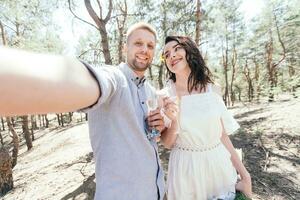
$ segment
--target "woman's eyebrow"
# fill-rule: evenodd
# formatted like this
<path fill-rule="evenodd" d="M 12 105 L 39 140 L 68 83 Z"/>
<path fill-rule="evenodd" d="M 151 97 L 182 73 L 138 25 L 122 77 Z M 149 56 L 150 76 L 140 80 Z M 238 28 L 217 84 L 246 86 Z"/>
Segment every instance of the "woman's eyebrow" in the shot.
<path fill-rule="evenodd" d="M 181 44 L 176 43 L 178 44 L 175 44 L 173 47 L 172 45 L 172 49 L 173 49 L 180 45 Z M 165 53 L 164 51 L 164 55 L 170 51 L 168 49 Z"/>

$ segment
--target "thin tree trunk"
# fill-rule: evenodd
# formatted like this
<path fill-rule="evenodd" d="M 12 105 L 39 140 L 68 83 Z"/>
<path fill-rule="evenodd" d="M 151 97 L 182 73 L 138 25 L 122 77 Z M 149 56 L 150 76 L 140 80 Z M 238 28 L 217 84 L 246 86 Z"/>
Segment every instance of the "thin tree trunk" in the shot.
<path fill-rule="evenodd" d="M 64 116 L 62 112 L 60 115 L 61 126 L 64 127 Z"/>
<path fill-rule="evenodd" d="M 69 113 L 69 123 L 73 122 L 72 121 L 73 112 L 69 112 L 68 115 Z"/>
<path fill-rule="evenodd" d="M 10 136 L 12 139 L 13 144 L 12 157 L 12 167 L 13 169 L 16 164 L 17 164 L 17 160 L 19 148 L 19 139 L 18 135 L 14 129 L 14 127 L 12 125 L 11 118 L 9 117 L 7 117 L 6 120 L 9 132 L 11 133 Z"/>
<path fill-rule="evenodd" d="M 123 6 L 120 4 L 122 3 L 118 4 L 119 9 L 121 12 L 121 16 L 116 18 L 117 22 L 119 36 L 118 41 L 118 63 L 120 63 L 124 61 L 123 56 L 123 51 L 122 53 L 124 38 L 124 31 L 127 18 L 127 2 L 128 1 L 124 0 L 124 9 Z"/>
<path fill-rule="evenodd" d="M 0 129 L 0 140 L 2 147 L 4 144 L 3 137 Z"/>
<path fill-rule="evenodd" d="M 109 0 L 109 4 L 108 13 L 104 19 L 102 17 L 102 11 L 103 11 L 99 0 L 98 3 L 100 13 L 100 17 L 97 15 L 95 11 L 92 7 L 90 0 L 84 0 L 86 8 L 89 14 L 96 24 L 100 33 L 101 37 L 101 44 L 104 56 L 105 62 L 105 64 L 112 64 L 111 56 L 110 53 L 109 49 L 108 36 L 106 28 L 106 25 L 109 20 L 111 16 L 112 8 L 112 0 Z"/>
<path fill-rule="evenodd" d="M 3 46 L 6 46 L 7 44 L 7 40 L 6 39 L 4 27 L 1 21 L 0 22 L 0 28 L 1 32 L 2 42 Z"/>
<path fill-rule="evenodd" d="M 196 25 L 195 42 L 198 47 L 200 46 L 200 42 L 201 30 L 201 4 L 200 0 L 197 0 L 196 7 Z"/>
<path fill-rule="evenodd" d="M 2 130 L 5 131 L 5 123 L 3 117 L 1 117 Z"/>
<path fill-rule="evenodd" d="M 59 127 L 60 125 L 61 127 L 61 123 L 60 114 L 56 114 L 57 119 Z"/>
<path fill-rule="evenodd" d="M 43 127 L 41 116 L 42 115 L 38 115 L 39 127 Z"/>
<path fill-rule="evenodd" d="M 31 137 L 33 142 L 35 140 L 34 131 L 35 130 L 37 129 L 37 125 L 36 120 L 34 115 L 32 115 L 30 116 L 31 120 Z"/>
<path fill-rule="evenodd" d="M 12 166 L 12 160 L 8 150 L 3 147 L 1 147 L 0 150 L 0 197 L 4 195 L 13 188 L 13 183 Z"/>
<path fill-rule="evenodd" d="M 233 50 L 232 61 L 232 73 L 230 87 L 230 92 L 231 106 L 234 106 L 235 99 L 235 95 L 233 89 L 234 82 L 235 78 L 236 67 L 237 57 L 237 53 L 235 48 L 235 46 Z"/>
<path fill-rule="evenodd" d="M 49 128 L 49 120 L 47 116 L 47 114 L 46 114 L 44 115 L 43 116 L 44 120 L 45 118 L 45 127 L 48 128 Z"/>
<path fill-rule="evenodd" d="M 28 116 L 26 115 L 21 117 L 22 119 L 22 128 L 24 136 L 26 142 L 27 148 L 29 151 L 32 147 L 32 141 L 30 136 L 29 125 Z"/>

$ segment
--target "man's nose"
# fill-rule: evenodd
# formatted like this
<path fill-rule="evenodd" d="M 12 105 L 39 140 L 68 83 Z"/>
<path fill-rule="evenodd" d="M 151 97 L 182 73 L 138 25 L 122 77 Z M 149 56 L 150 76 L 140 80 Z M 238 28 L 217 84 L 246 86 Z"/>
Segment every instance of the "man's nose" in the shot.
<path fill-rule="evenodd" d="M 141 49 L 143 53 L 146 53 L 149 49 L 147 45 L 145 44 L 146 45 L 142 45 Z"/>

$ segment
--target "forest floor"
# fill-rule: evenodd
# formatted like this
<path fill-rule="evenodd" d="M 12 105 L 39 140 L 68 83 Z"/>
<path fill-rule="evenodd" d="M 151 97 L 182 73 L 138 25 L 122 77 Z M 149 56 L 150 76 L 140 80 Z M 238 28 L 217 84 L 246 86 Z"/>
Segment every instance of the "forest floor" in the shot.
<path fill-rule="evenodd" d="M 243 152 L 243 161 L 252 176 L 254 199 L 259 199 L 275 200 L 288 199 L 295 200 L 300 198 L 300 100 L 291 98 L 287 96 L 273 103 L 247 104 L 238 104 L 231 109 L 242 128 L 234 135 L 231 138 L 236 148 L 241 148 Z M 40 130 L 35 133 L 36 139 L 33 143 L 33 148 L 28 152 L 23 140 L 21 143 L 18 160 L 18 163 L 13 170 L 14 182 L 14 189 L 0 199 L 7 200 L 38 200 L 51 199 L 55 200 L 59 199 L 64 200 L 70 199 L 83 200 L 89 200 L 93 199 L 95 184 L 94 163 L 88 136 L 88 128 L 86 123 L 74 122 L 65 127 L 55 127 L 53 122 L 48 129 Z M 169 151 L 165 149 L 161 148 L 160 152 L 163 164 L 166 170 L 168 159 Z"/>

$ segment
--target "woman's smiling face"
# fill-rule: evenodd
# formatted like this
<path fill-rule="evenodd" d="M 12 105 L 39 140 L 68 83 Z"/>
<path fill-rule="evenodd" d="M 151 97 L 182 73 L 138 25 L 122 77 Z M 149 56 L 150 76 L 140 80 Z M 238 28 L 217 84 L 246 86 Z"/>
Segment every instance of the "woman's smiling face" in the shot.
<path fill-rule="evenodd" d="M 163 54 L 164 60 L 165 58 L 166 65 L 171 72 L 177 74 L 182 73 L 186 74 L 186 72 L 190 72 L 190 69 L 186 59 L 186 52 L 184 48 L 176 41 L 171 41 L 167 43 L 164 48 Z"/>

